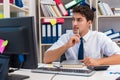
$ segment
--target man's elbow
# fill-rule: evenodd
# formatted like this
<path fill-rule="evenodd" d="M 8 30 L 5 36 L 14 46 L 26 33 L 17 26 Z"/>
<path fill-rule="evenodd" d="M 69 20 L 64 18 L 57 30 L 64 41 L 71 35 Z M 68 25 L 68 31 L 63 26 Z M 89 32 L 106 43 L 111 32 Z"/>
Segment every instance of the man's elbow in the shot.
<path fill-rule="evenodd" d="M 47 64 L 50 63 L 51 63 L 49 55 L 46 53 L 44 54 L 43 63 Z"/>
<path fill-rule="evenodd" d="M 49 64 L 47 56 L 45 55 L 44 54 L 43 63 L 47 64 L 48 62 Z"/>

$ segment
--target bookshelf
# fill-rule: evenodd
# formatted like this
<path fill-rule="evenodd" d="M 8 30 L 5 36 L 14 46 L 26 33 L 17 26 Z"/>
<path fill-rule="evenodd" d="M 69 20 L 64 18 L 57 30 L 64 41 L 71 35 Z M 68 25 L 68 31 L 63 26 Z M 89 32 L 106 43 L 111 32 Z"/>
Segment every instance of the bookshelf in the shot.
<path fill-rule="evenodd" d="M 36 4 L 35 6 L 36 2 L 37 1 L 29 0 L 21 0 L 23 1 L 23 5 L 26 6 L 21 8 L 17 6 L 13 3 L 13 4 L 8 1 L 10 0 L 3 0 L 3 3 L 0 3 L 0 12 L 3 13 L 4 17 L 5 18 L 16 17 L 29 16 L 34 16 L 36 19 Z M 12 13 L 16 14 L 14 15 L 16 16 L 12 16 L 11 12 Z M 21 14 L 21 15 L 20 16 L 20 14 Z"/>
<path fill-rule="evenodd" d="M 120 22 L 119 23 L 120 20 L 120 15 L 115 15 L 115 13 L 112 14 L 114 15 L 101 15 L 99 11 L 98 4 L 98 0 L 96 0 L 96 10 L 97 8 L 96 15 L 96 30 L 99 31 L 103 32 L 109 30 L 110 29 L 114 29 L 115 32 L 120 32 L 120 26 L 119 28 Z M 112 12 L 113 12 L 111 8 L 120 8 L 120 5 L 117 3 L 120 3 L 120 0 L 100 0 L 104 3 L 107 3 L 109 6 Z M 119 46 L 120 44 L 119 42 L 118 42 L 117 43 Z"/>
<path fill-rule="evenodd" d="M 98 2 L 99 0 L 86 0 L 89 2 L 91 8 L 92 7 L 96 8 L 96 11 L 94 13 L 94 20 L 92 26 L 91 24 L 91 29 L 94 30 L 98 31 L 103 32 L 110 29 L 114 29 L 116 33 L 117 32 L 119 31 L 120 33 L 120 26 L 119 28 L 120 22 L 120 15 L 101 15 L 99 12 L 98 6 Z M 41 19 L 44 18 L 64 18 L 65 20 L 65 22 L 64 22 L 62 30 L 64 34 L 64 30 L 63 28 L 67 29 L 71 29 L 72 25 L 71 20 L 72 22 L 72 16 L 68 16 L 56 17 L 47 17 L 43 16 L 43 13 L 41 9 L 41 6 L 40 1 L 42 0 L 39 0 L 38 4 L 39 14 L 39 44 L 40 56 L 39 54 L 40 58 L 40 62 L 42 62 L 43 58 L 43 54 L 52 44 L 53 43 L 47 44 L 44 43 L 44 45 L 41 41 L 42 36 L 41 35 L 42 30 L 41 29 L 41 22 L 42 24 Z M 120 3 L 120 0 L 101 0 L 103 2 L 107 3 L 110 7 L 111 8 L 120 8 L 120 5 L 117 3 Z M 65 4 L 71 1 L 72 0 L 63 0 L 61 1 Z M 120 45 L 120 42 L 116 43 L 119 45 Z"/>

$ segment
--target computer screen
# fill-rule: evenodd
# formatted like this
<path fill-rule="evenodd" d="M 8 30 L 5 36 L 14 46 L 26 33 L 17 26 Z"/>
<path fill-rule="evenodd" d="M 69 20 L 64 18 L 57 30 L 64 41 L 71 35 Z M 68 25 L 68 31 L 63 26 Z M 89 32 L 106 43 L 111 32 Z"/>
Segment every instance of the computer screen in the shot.
<path fill-rule="evenodd" d="M 38 54 L 37 47 L 38 47 L 37 42 L 34 21 L 34 17 L 21 17 L 17 18 L 10 18 L 0 19 L 0 39 L 7 40 L 8 40 L 8 45 L 7 45 L 3 54 L 4 55 L 10 56 L 10 58 L 9 67 L 18 68 L 23 68 L 30 69 L 37 68 L 37 52 Z M 21 57 L 23 61 L 22 66 L 21 64 L 21 60 L 20 62 Z"/>

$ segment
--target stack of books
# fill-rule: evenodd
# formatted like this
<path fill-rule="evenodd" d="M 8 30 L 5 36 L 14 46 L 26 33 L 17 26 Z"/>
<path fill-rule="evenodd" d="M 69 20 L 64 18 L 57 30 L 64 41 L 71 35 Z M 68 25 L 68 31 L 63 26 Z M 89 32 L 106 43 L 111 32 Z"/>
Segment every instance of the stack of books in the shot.
<path fill-rule="evenodd" d="M 102 15 L 114 15 L 109 5 L 109 4 L 106 3 L 101 1 L 98 1 L 98 10 L 101 16 Z"/>
<path fill-rule="evenodd" d="M 44 16 L 47 17 L 60 17 L 68 15 L 68 13 L 64 6 L 63 5 L 62 1 L 60 0 L 53 0 L 55 1 L 51 0 L 41 0 L 40 5 L 41 3 L 41 8 Z"/>
<path fill-rule="evenodd" d="M 110 29 L 104 32 L 109 38 L 110 38 L 114 41 L 116 42 L 120 42 L 120 32 L 116 32 L 112 29 Z"/>

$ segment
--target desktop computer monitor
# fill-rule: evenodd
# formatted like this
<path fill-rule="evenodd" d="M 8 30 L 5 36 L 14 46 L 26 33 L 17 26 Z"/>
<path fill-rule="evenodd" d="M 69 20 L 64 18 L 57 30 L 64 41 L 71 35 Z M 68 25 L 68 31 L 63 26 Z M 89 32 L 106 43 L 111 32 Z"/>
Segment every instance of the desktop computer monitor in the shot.
<path fill-rule="evenodd" d="M 37 68 L 37 52 L 38 54 L 37 47 L 38 49 L 36 38 L 37 38 L 36 35 L 34 21 L 34 17 L 20 17 L 18 18 L 10 18 L 0 19 L 0 39 L 7 40 L 8 40 L 8 44 L 5 49 L 4 53 L 1 55 L 6 55 L 10 57 L 9 66 L 10 67 L 17 68 L 21 68 L 30 69 Z M 21 60 L 19 59 L 22 59 L 22 66 L 21 64 Z"/>

